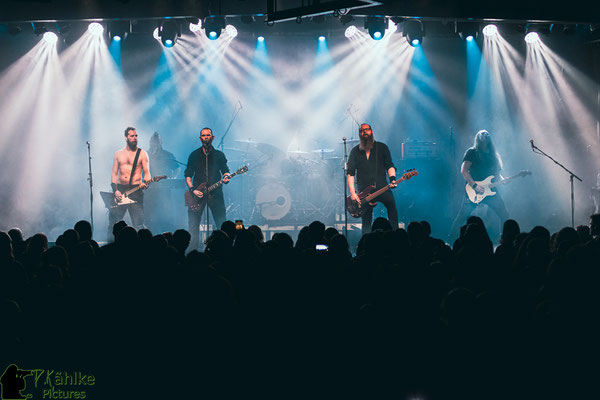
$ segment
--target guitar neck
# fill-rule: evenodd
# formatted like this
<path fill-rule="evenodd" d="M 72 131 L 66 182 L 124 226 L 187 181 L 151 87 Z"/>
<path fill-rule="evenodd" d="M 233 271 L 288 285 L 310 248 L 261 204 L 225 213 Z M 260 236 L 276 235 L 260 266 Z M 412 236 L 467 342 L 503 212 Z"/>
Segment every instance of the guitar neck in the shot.
<path fill-rule="evenodd" d="M 124 196 L 128 197 L 131 194 L 141 189 L 141 184 L 136 187 L 128 190 L 124 193 Z"/>
<path fill-rule="evenodd" d="M 221 186 L 224 182 L 223 178 L 222 180 L 219 181 L 208 187 L 206 190 L 207 193 Z M 230 175 L 230 179 L 240 173 L 238 172 L 237 171 L 231 174 Z"/>
<path fill-rule="evenodd" d="M 518 175 L 514 175 L 514 176 L 503 179 L 497 182 L 492 183 L 488 186 L 491 188 L 495 187 L 502 184 L 507 183 L 512 180 L 520 176 L 519 173 Z"/>

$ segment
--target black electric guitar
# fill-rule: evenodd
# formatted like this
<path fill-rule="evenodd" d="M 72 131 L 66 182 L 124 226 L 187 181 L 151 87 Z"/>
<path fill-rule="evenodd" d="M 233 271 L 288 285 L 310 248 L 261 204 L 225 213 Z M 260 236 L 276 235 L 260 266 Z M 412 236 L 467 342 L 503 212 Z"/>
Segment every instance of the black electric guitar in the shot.
<path fill-rule="evenodd" d="M 391 188 L 391 184 L 389 184 L 375 191 L 375 185 L 370 185 L 358 194 L 360 201 L 360 205 L 349 196 L 346 199 L 346 208 L 351 216 L 357 218 L 362 216 L 366 207 L 361 206 L 367 203 L 371 206 L 375 206 L 377 202 L 372 202 L 372 200 Z M 418 175 L 418 171 L 412 169 L 403 174 L 401 178 L 395 181 L 396 184 L 410 179 L 414 176 Z"/>
<path fill-rule="evenodd" d="M 120 200 L 117 199 L 113 192 L 99 192 L 107 208 L 113 208 L 130 204 L 136 203 L 136 201 L 131 199 L 130 195 L 139 190 L 143 189 L 142 184 L 141 184 L 122 193 L 122 196 Z M 149 186 L 151 182 L 156 182 L 167 178 L 166 174 L 161 176 L 155 176 L 145 183 Z"/>
<path fill-rule="evenodd" d="M 470 201 L 476 204 L 478 204 L 482 201 L 487 197 L 496 195 L 496 192 L 491 190 L 493 188 L 499 185 L 507 183 L 518 177 L 524 177 L 532 174 L 530 171 L 524 170 L 516 175 L 503 179 L 493 182 L 494 176 L 489 176 L 482 181 L 474 181 L 478 186 L 484 189 L 483 193 L 478 193 L 474 190 L 470 184 L 466 184 L 466 191 Z"/>
<path fill-rule="evenodd" d="M 207 187 L 205 182 L 196 187 L 194 190 L 199 190 L 203 195 L 201 198 L 191 193 L 189 190 L 185 192 L 185 203 L 188 208 L 192 211 L 198 211 L 202 209 L 210 194 L 214 190 L 221 186 L 224 182 L 223 179 Z M 242 174 L 248 171 L 248 166 L 244 166 L 239 169 L 230 175 L 230 179 L 237 175 Z"/>

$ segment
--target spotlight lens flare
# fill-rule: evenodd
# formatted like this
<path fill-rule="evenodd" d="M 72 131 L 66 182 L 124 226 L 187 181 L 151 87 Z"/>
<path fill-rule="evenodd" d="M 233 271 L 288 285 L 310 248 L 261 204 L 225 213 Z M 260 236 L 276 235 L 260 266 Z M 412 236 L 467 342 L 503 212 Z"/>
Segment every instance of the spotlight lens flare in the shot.
<path fill-rule="evenodd" d="M 160 40 L 159 32 L 159 28 L 157 26 L 153 32 L 153 36 L 156 40 Z"/>
<path fill-rule="evenodd" d="M 260 42 L 262 42 L 266 39 L 262 36 L 260 36 L 256 39 Z"/>
<path fill-rule="evenodd" d="M 420 40 L 418 39 L 413 39 L 411 43 L 413 47 L 419 46 L 420 44 Z"/>
<path fill-rule="evenodd" d="M 230 37 L 235 38 L 238 34 L 238 32 L 234 25 L 228 25 L 225 27 L 225 31 Z"/>
<path fill-rule="evenodd" d="M 216 39 L 217 35 L 216 31 L 210 31 L 209 34 L 209 39 L 214 40 Z"/>
<path fill-rule="evenodd" d="M 373 36 L 375 40 L 380 40 L 382 37 L 382 33 L 379 31 L 375 31 L 377 32 L 374 32 Z"/>
<path fill-rule="evenodd" d="M 484 35 L 490 37 L 498 34 L 498 29 L 496 25 L 492 24 L 488 25 L 486 25 L 482 30 Z"/>
<path fill-rule="evenodd" d="M 122 36 L 117 35 L 116 34 L 113 38 L 114 41 L 119 42 L 120 42 L 122 38 L 120 37 Z"/>
<path fill-rule="evenodd" d="M 166 39 L 164 43 L 165 47 L 172 47 L 174 43 L 173 42 L 171 39 Z"/>
<path fill-rule="evenodd" d="M 89 24 L 88 29 L 89 32 L 95 35 L 100 35 L 104 32 L 104 28 L 101 24 L 96 22 L 93 22 Z"/>
<path fill-rule="evenodd" d="M 352 37 L 353 36 L 357 33 L 357 29 L 356 26 L 352 25 L 345 30 L 345 37 L 348 38 Z"/>
<path fill-rule="evenodd" d="M 537 43 L 539 41 L 539 37 L 538 33 L 534 32 L 529 32 L 525 37 L 525 39 L 526 43 L 531 44 Z"/>
<path fill-rule="evenodd" d="M 200 31 L 202 28 L 202 22 L 200 19 L 197 24 L 191 23 L 189 25 L 189 30 L 194 33 Z"/>
<path fill-rule="evenodd" d="M 45 32 L 43 36 L 44 41 L 49 44 L 54 44 L 57 42 L 58 38 L 58 37 L 55 33 L 51 32 Z"/>
<path fill-rule="evenodd" d="M 470 42 L 474 40 L 474 37 L 471 35 L 470 35 L 466 37 L 466 40 Z"/>
<path fill-rule="evenodd" d="M 325 36 L 321 36 L 318 38 L 320 39 L 318 40 L 322 42 L 325 41 Z"/>

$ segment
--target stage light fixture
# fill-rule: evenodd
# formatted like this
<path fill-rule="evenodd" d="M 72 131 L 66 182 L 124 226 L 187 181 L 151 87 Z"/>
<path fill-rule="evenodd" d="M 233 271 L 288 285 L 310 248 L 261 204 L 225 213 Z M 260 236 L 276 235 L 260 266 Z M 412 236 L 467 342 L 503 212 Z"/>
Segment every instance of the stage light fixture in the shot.
<path fill-rule="evenodd" d="M 266 39 L 262 36 L 260 36 L 256 39 L 260 42 L 262 42 Z"/>
<path fill-rule="evenodd" d="M 108 25 L 108 37 L 117 42 L 123 40 L 128 36 L 131 31 L 131 25 L 130 21 L 123 20 L 125 21 L 111 21 Z"/>
<path fill-rule="evenodd" d="M 214 40 L 218 39 L 222 32 L 225 27 L 225 19 L 222 17 L 208 17 L 203 21 L 203 25 L 206 35 L 210 40 Z"/>
<path fill-rule="evenodd" d="M 235 27 L 235 26 L 229 24 L 225 27 L 225 31 L 231 38 L 235 38 L 238 34 L 238 30 Z"/>
<path fill-rule="evenodd" d="M 380 40 L 384 35 L 386 30 L 387 24 L 387 19 L 383 17 L 373 16 L 369 16 L 365 18 L 364 28 L 368 30 L 369 35 L 375 40 Z"/>
<path fill-rule="evenodd" d="M 88 31 L 92 34 L 98 36 L 102 35 L 104 31 L 104 27 L 99 23 L 97 22 L 93 22 L 88 25 Z"/>
<path fill-rule="evenodd" d="M 413 20 L 406 20 L 404 23 L 403 35 L 411 46 L 416 47 L 421 45 L 425 34 L 424 26 L 421 20 L 411 19 Z"/>
<path fill-rule="evenodd" d="M 531 44 L 533 44 L 539 41 L 539 34 L 536 32 L 530 32 L 526 34 L 524 39 L 526 43 Z"/>
<path fill-rule="evenodd" d="M 345 37 L 348 38 L 352 37 L 356 34 L 358 30 L 356 26 L 352 25 L 345 29 Z"/>
<path fill-rule="evenodd" d="M 57 34 L 53 32 L 46 32 L 43 34 L 43 38 L 46 43 L 50 44 L 54 44 L 57 42 L 58 38 Z"/>
<path fill-rule="evenodd" d="M 165 47 L 169 48 L 174 46 L 177 40 L 177 38 L 181 36 L 180 27 L 179 23 L 173 20 L 164 20 L 161 25 L 158 34 L 162 43 Z"/>
<path fill-rule="evenodd" d="M 484 35 L 490 37 L 494 36 L 498 34 L 498 29 L 496 25 L 492 24 L 489 24 L 485 26 L 482 31 Z"/>
<path fill-rule="evenodd" d="M 319 41 L 324 42 L 326 40 L 325 36 L 319 36 Z"/>
<path fill-rule="evenodd" d="M 198 19 L 194 19 L 193 21 L 189 21 L 189 29 L 191 33 L 199 32 L 202 28 L 202 20 Z"/>
<path fill-rule="evenodd" d="M 479 23 L 469 22 L 456 22 L 456 30 L 459 35 L 463 40 L 472 41 L 478 37 L 479 27 Z"/>
<path fill-rule="evenodd" d="M 159 27 L 156 27 L 153 32 L 153 36 L 156 40 L 160 41 L 159 31 Z"/>

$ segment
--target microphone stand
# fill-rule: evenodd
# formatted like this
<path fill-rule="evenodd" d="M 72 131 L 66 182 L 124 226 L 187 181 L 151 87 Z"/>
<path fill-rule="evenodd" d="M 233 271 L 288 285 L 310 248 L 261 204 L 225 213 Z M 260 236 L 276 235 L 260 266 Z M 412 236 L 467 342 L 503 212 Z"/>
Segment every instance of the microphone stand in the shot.
<path fill-rule="evenodd" d="M 229 132 L 230 129 L 237 116 L 242 109 L 242 106 L 240 101 L 238 101 L 235 107 L 234 114 L 219 143 L 216 148 L 220 148 L 221 151 L 223 151 L 224 141 L 225 138 Z M 239 109 L 237 108 L 238 104 L 240 105 Z"/>
<path fill-rule="evenodd" d="M 571 223 L 573 228 L 575 227 L 574 220 L 574 179 L 575 178 L 581 182 L 583 180 L 577 176 L 563 165 L 534 145 L 533 141 L 531 141 L 532 150 L 536 154 L 540 154 L 545 156 L 551 160 L 556 164 L 566 171 L 569 175 L 570 184 L 571 198 Z"/>
<path fill-rule="evenodd" d="M 344 183 L 343 182 L 344 189 L 343 207 L 344 211 L 344 235 L 348 238 L 348 226 L 347 222 L 348 218 L 348 214 L 346 204 L 347 193 L 348 189 L 347 180 L 347 148 L 346 137 L 343 137 L 344 153 L 344 173 L 343 175 Z"/>
<path fill-rule="evenodd" d="M 86 141 L 88 152 L 88 161 L 89 167 L 88 178 L 90 189 L 90 220 L 92 233 L 93 235 L 94 230 L 93 207 L 93 183 L 92 168 L 91 159 L 92 161 L 90 142 Z"/>

